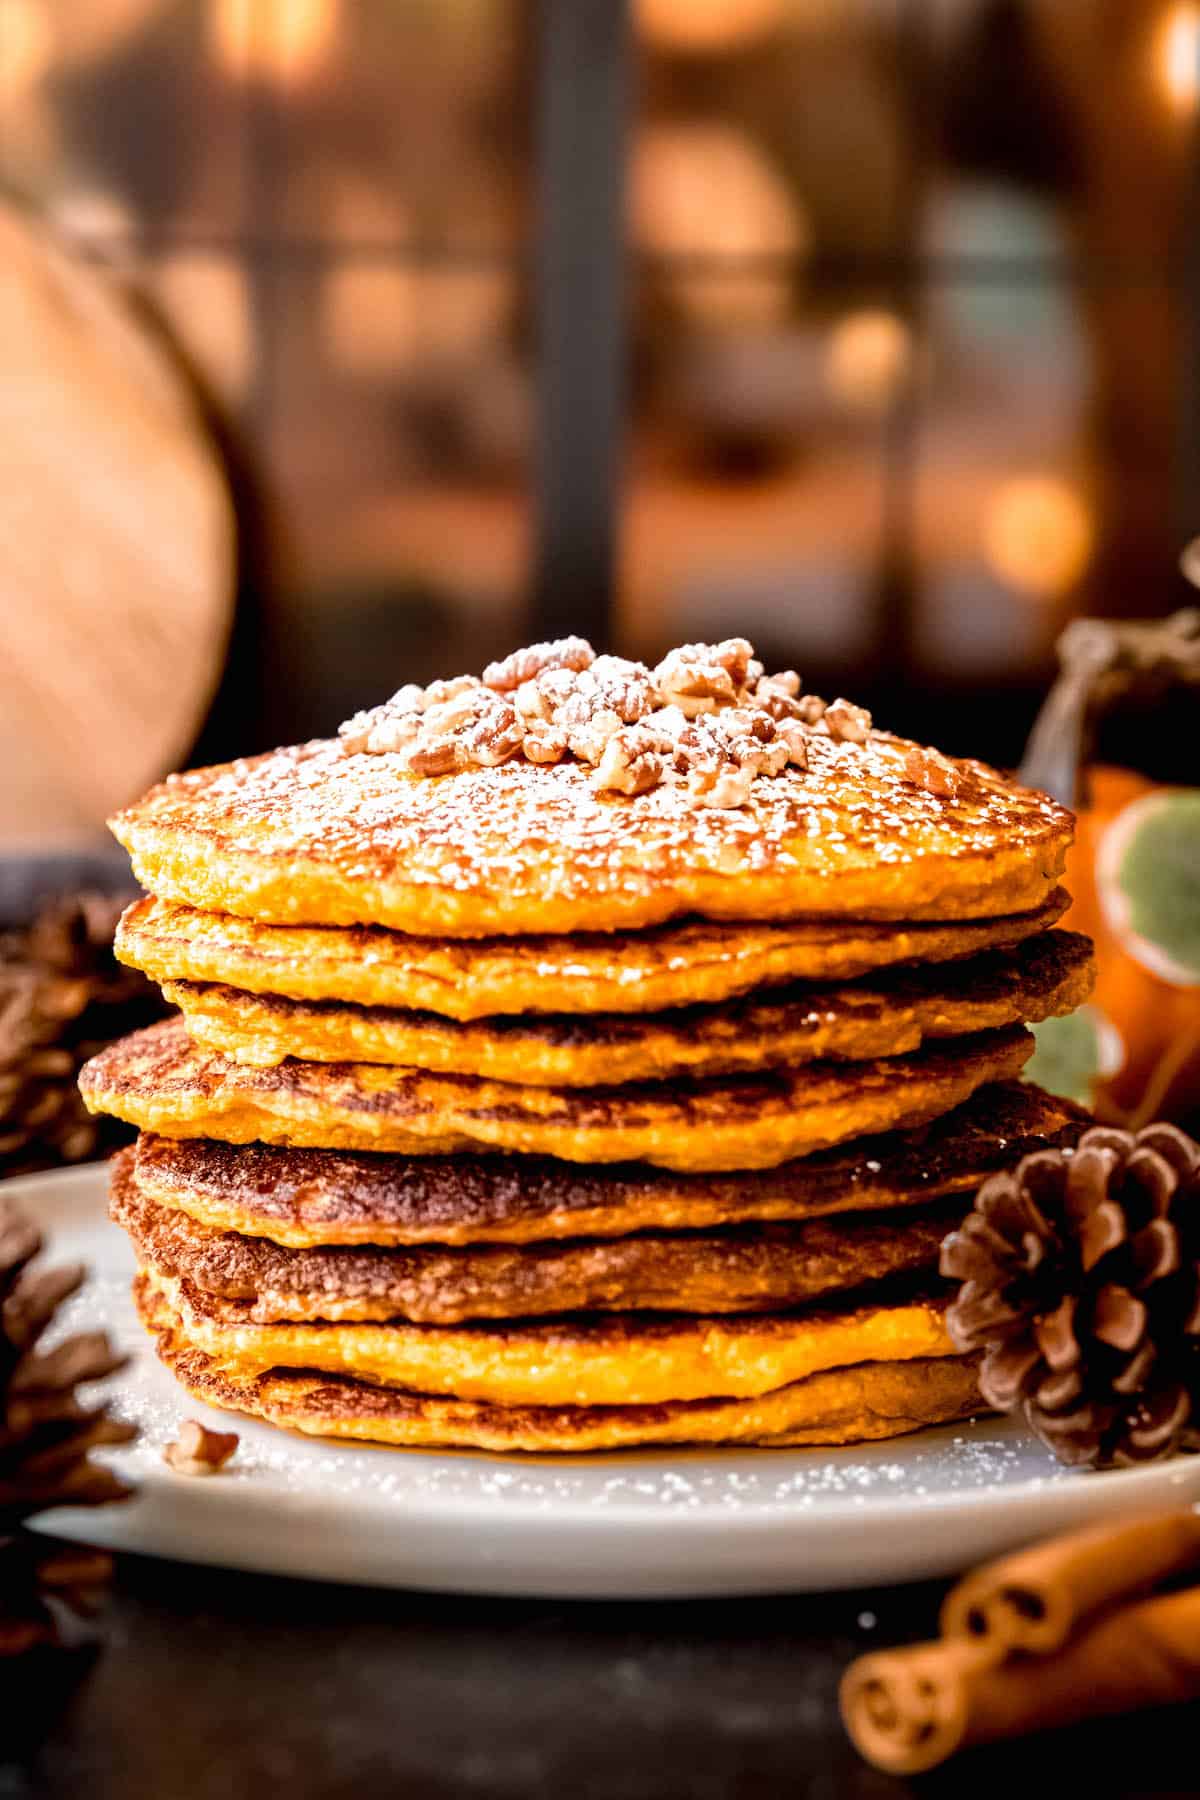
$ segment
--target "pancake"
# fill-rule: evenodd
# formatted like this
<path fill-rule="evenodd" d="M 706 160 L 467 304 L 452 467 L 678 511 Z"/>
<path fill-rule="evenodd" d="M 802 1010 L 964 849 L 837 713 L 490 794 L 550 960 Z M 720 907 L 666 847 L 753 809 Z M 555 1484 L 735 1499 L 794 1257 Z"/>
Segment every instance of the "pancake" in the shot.
<path fill-rule="evenodd" d="M 289 1057 L 318 1062 L 354 1061 L 468 1075 L 538 1086 L 587 1086 L 792 1066 L 819 1059 L 867 1060 L 917 1051 L 924 1042 L 1071 1013 L 1088 998 L 1094 973 L 1090 941 L 1078 934 L 1053 930 L 1007 951 L 990 952 L 947 967 L 892 972 L 869 984 L 789 987 L 723 1005 L 686 1008 L 663 1014 L 517 1015 L 464 1024 L 432 1014 L 258 995 L 218 985 L 171 981 L 162 988 L 167 1001 L 181 1008 L 193 1044 L 257 1066 L 272 1066 Z"/>
<path fill-rule="evenodd" d="M 1057 882 L 1074 829 L 1067 810 L 977 762 L 945 764 L 952 793 L 934 793 L 905 773 L 924 754 L 914 745 L 874 731 L 863 745 L 812 734 L 808 767 L 756 778 L 745 806 L 705 806 L 683 786 L 666 783 L 639 794 L 598 792 L 580 762 L 540 766 L 521 760 L 439 776 L 412 775 L 399 754 L 349 754 L 338 741 L 320 741 L 170 778 L 110 821 L 144 887 L 166 900 L 279 925 L 377 925 L 425 936 L 628 930 L 695 914 L 717 919 L 841 918 L 951 921 L 1026 912 L 1044 905 Z"/>
<path fill-rule="evenodd" d="M 117 957 L 160 982 L 184 980 L 309 1001 L 338 1000 L 362 1006 L 418 1009 L 461 1020 L 516 1013 L 640 1012 L 727 1000 L 760 987 L 794 981 L 846 981 L 896 964 L 944 962 L 1015 944 L 1056 924 L 1070 902 L 1064 888 L 1058 888 L 1034 912 L 957 923 L 887 924 L 840 921 L 721 924 L 698 920 L 631 933 L 440 940 L 406 935 L 377 927 L 261 926 L 254 921 L 146 897 L 128 907 L 116 931 Z"/>
<path fill-rule="evenodd" d="M 431 1159 L 227 1144 L 205 1139 L 178 1140 L 142 1133 L 135 1150 L 138 1191 L 161 1206 L 181 1211 L 213 1229 L 264 1237 L 285 1246 L 528 1243 L 569 1238 L 619 1236 L 642 1230 L 695 1230 L 748 1221 L 801 1220 L 853 1212 L 916 1207 L 977 1188 L 988 1175 L 1035 1150 L 1072 1145 L 1089 1122 L 1083 1110 L 1021 1082 L 989 1084 L 962 1106 L 925 1128 L 866 1139 L 766 1171 L 731 1176 L 679 1175 L 643 1166 L 578 1168 L 549 1159 L 492 1155 Z"/>
<path fill-rule="evenodd" d="M 987 1082 L 1017 1075 L 1033 1049 L 1032 1035 L 1018 1027 L 949 1040 L 911 1056 L 849 1064 L 821 1062 L 757 1075 L 582 1089 L 539 1088 L 357 1063 L 320 1064 L 289 1060 L 268 1069 L 254 1068 L 191 1046 L 181 1020 L 171 1018 L 109 1046 L 83 1067 L 79 1086 L 88 1107 L 164 1135 L 323 1148 L 443 1155 L 482 1146 L 588 1163 L 637 1160 L 679 1170 L 760 1169 L 867 1133 L 930 1122 Z"/>
<path fill-rule="evenodd" d="M 860 1364 L 821 1373 L 761 1397 L 604 1408 L 502 1407 L 483 1402 L 425 1396 L 302 1371 L 271 1370 L 253 1377 L 236 1365 L 221 1362 L 192 1345 L 160 1295 L 143 1282 L 135 1292 L 143 1323 L 155 1334 L 157 1354 L 181 1385 L 198 1401 L 309 1435 L 416 1448 L 463 1448 L 498 1453 L 531 1452 L 582 1453 L 658 1444 L 734 1443 L 785 1446 L 844 1444 L 881 1439 L 962 1418 L 981 1410 L 975 1359 L 952 1356 Z"/>
<path fill-rule="evenodd" d="M 955 1354 L 944 1321 L 944 1302 L 924 1298 L 865 1304 L 850 1309 L 749 1315 L 693 1316 L 649 1313 L 585 1314 L 541 1322 L 495 1322 L 445 1326 L 390 1323 L 237 1323 L 223 1318 L 221 1305 L 192 1284 L 143 1272 L 138 1279 L 156 1288 L 190 1344 L 232 1368 L 254 1376 L 280 1366 L 343 1375 L 375 1385 L 510 1405 L 622 1405 L 762 1394 L 824 1370 L 867 1361 L 895 1361 Z"/>
<path fill-rule="evenodd" d="M 521 1247 L 286 1249 L 265 1240 L 212 1229 L 143 1195 L 137 1186 L 132 1149 L 113 1161 L 110 1214 L 131 1236 L 140 1265 L 157 1277 L 185 1281 L 208 1297 L 222 1323 L 266 1324 L 323 1320 L 381 1323 L 398 1318 L 425 1325 L 617 1309 L 706 1313 L 769 1311 L 793 1307 L 831 1293 L 857 1291 L 901 1273 L 936 1275 L 941 1240 L 962 1220 L 963 1202 L 915 1211 L 898 1221 L 854 1215 L 838 1221 L 741 1226 L 707 1233 L 657 1233 Z"/>

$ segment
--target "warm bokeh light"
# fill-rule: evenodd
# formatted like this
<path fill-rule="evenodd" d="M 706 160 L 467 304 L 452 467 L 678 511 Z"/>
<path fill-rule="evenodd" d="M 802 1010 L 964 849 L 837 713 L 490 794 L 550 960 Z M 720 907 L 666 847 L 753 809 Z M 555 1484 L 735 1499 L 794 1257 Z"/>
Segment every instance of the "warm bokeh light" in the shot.
<path fill-rule="evenodd" d="M 39 82 L 49 66 L 53 52 L 54 31 L 44 0 L 0 0 L 0 94 L 10 103 L 24 95 Z"/>
<path fill-rule="evenodd" d="M 1094 544 L 1094 529 L 1089 511 L 1077 488 L 1056 477 L 1028 476 L 1011 479 L 1000 484 L 986 508 L 982 524 L 983 554 L 996 576 L 1014 589 L 1037 599 L 1056 599 L 1069 591 L 1081 577 L 1090 559 Z"/>
<path fill-rule="evenodd" d="M 779 25 L 784 9 L 783 0 L 635 0 L 635 17 L 638 30 L 651 43 L 666 50 L 704 54 L 718 52 L 755 40 Z"/>
<path fill-rule="evenodd" d="M 467 359 L 499 336 L 514 292 L 511 274 L 505 270 L 462 271 L 440 267 L 367 262 L 335 267 L 323 279 L 321 313 L 329 360 L 347 374 L 379 377 L 414 373 L 424 364 Z"/>
<path fill-rule="evenodd" d="M 747 134 L 732 127 L 699 123 L 656 126 L 643 132 L 635 148 L 631 180 L 632 229 L 638 248 L 659 258 L 695 258 L 705 266 L 694 271 L 680 270 L 670 285 L 680 304 L 701 322 L 714 325 L 774 323 L 787 308 L 789 261 L 807 250 L 810 234 L 801 206 L 772 162 Z M 781 268 L 737 266 L 777 261 Z"/>
<path fill-rule="evenodd" d="M 125 44 L 142 32 L 164 5 L 166 0 L 42 0 L 43 7 L 50 15 L 53 29 L 55 59 L 64 64 L 81 64 L 113 55 Z M 7 54 L 7 46 L 0 36 L 0 49 Z"/>
<path fill-rule="evenodd" d="M 1156 35 L 1154 59 L 1158 81 L 1171 107 L 1178 112 L 1191 112 L 1200 97 L 1200 6 L 1192 0 L 1185 0 L 1168 8 Z"/>
<path fill-rule="evenodd" d="M 334 44 L 340 23 L 340 0 L 213 0 L 212 23 L 214 50 L 219 62 L 231 73 L 242 79 L 271 79 L 294 85 L 302 84 L 323 66 Z"/>
<path fill-rule="evenodd" d="M 54 227 L 65 236 L 86 245 L 102 247 L 106 251 L 124 248 L 130 245 L 136 233 L 136 219 L 128 205 L 117 195 L 106 189 L 76 187 L 54 198 L 48 210 Z"/>
<path fill-rule="evenodd" d="M 356 376 L 386 378 L 410 374 L 424 361 L 462 360 L 499 334 L 508 315 L 515 283 L 510 269 L 484 267 L 467 271 L 437 264 L 404 261 L 404 248 L 418 234 L 409 208 L 385 185 L 366 178 L 354 169 L 344 166 L 325 169 L 321 190 L 322 216 L 331 239 L 349 245 L 373 247 L 370 252 L 336 261 L 321 278 L 319 306 L 321 328 L 330 362 L 342 372 Z M 375 253 L 382 246 L 390 247 L 386 257 Z"/>
<path fill-rule="evenodd" d="M 885 410 L 895 397 L 910 370 L 912 355 L 911 334 L 906 324 L 894 314 L 882 309 L 864 309 L 848 314 L 835 325 L 830 335 L 825 372 L 831 395 L 837 403 L 851 411 L 863 414 L 877 414 Z"/>

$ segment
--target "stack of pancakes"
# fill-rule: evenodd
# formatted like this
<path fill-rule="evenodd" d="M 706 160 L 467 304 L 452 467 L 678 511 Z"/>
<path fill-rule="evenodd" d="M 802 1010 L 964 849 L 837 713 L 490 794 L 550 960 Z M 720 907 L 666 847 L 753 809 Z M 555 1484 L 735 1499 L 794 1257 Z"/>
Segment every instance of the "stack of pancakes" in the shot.
<path fill-rule="evenodd" d="M 825 1444 L 883 1437 L 977 1409 L 973 1363 L 955 1354 L 943 1322 L 937 1251 L 983 1177 L 1036 1147 L 1071 1141 L 1081 1126 L 1074 1109 L 1017 1080 L 1033 1042 L 1025 1025 L 1078 1006 L 1091 984 L 1089 944 L 1054 927 L 1068 901 L 1056 882 L 1070 837 L 1070 815 L 981 765 L 939 761 L 932 785 L 917 747 L 872 731 L 862 743 L 813 732 L 806 766 L 756 778 L 745 804 L 713 807 L 679 782 L 630 793 L 602 791 L 585 761 L 507 761 L 415 774 L 403 755 L 320 742 L 170 779 L 113 822 L 148 892 L 121 922 L 118 954 L 159 981 L 181 1015 L 105 1050 L 83 1074 L 87 1103 L 140 1126 L 139 1142 L 114 1162 L 111 1208 L 138 1250 L 137 1304 L 166 1364 L 198 1398 L 308 1432 L 398 1444 L 569 1451 L 652 1443 Z"/>

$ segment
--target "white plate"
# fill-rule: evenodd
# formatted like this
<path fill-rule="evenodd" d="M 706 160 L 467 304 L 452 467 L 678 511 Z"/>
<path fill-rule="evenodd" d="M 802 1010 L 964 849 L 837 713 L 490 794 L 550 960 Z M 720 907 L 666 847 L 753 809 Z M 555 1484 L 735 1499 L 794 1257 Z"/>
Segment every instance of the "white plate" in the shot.
<path fill-rule="evenodd" d="M 946 1574 L 1039 1535 L 1111 1514 L 1200 1499 L 1200 1457 L 1101 1475 L 1067 1472 L 1013 1424 L 989 1419 L 866 1447 L 837 1450 L 685 1452 L 539 1458 L 336 1446 L 212 1412 L 186 1397 L 156 1361 L 127 1297 L 133 1259 L 124 1236 L 105 1217 L 103 1168 L 94 1166 L 2 1184 L 43 1226 L 54 1259 L 87 1261 L 92 1279 L 64 1311 L 63 1330 L 102 1326 L 131 1354 L 131 1365 L 112 1385 L 117 1408 L 141 1427 L 140 1441 L 112 1458 L 140 1487 L 134 1502 L 102 1510 L 47 1513 L 44 1529 L 110 1547 L 233 1567 L 400 1587 L 530 1596 L 646 1598 L 849 1588 Z M 227 1471 L 208 1480 L 177 1476 L 162 1462 L 162 1449 L 189 1416 L 241 1431 L 241 1446 Z"/>

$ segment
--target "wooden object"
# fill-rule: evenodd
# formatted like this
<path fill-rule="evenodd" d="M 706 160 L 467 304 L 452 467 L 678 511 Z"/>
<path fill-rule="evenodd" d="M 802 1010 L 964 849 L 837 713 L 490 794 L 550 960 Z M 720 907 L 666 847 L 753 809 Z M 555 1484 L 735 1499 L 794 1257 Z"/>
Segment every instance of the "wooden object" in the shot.
<path fill-rule="evenodd" d="M 235 561 L 234 515 L 219 463 L 184 374 L 111 275 L 74 257 L 14 207 L 0 204 L 0 724 L 0 844 L 60 842 L 99 831 L 105 816 L 186 755 L 216 686 L 232 616 Z"/>

